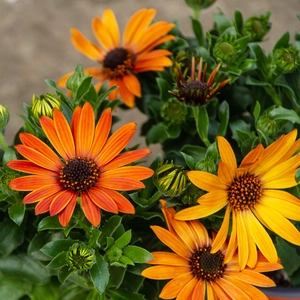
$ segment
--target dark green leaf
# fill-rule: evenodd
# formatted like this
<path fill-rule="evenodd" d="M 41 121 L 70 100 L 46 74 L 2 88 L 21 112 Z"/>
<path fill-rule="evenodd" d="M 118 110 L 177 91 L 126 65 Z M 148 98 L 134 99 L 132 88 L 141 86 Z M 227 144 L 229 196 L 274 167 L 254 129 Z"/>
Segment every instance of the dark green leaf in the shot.
<path fill-rule="evenodd" d="M 0 258 L 0 270 L 5 276 L 23 280 L 30 283 L 39 284 L 44 284 L 48 283 L 50 277 L 47 269 L 42 265 L 34 260 L 30 256 L 23 254 L 17 255 L 12 255 L 5 257 Z"/>
<path fill-rule="evenodd" d="M 5 219 L 4 221 L 0 223 L 0 252 L 3 256 L 7 256 L 8 255 L 20 245 L 23 241 L 24 230 L 25 228 L 23 223 L 21 226 L 16 225 L 14 222 L 9 219 Z"/>
<path fill-rule="evenodd" d="M 229 106 L 227 102 L 228 101 L 223 101 L 220 106 L 218 112 L 219 119 L 220 121 L 220 125 L 218 131 L 218 135 L 220 136 L 224 136 L 226 135 L 229 119 L 230 112 L 229 111 Z"/>
<path fill-rule="evenodd" d="M 191 156 L 183 152 L 180 152 L 183 156 L 188 167 L 192 170 L 195 168 L 195 163 L 196 165 L 195 159 Z"/>
<path fill-rule="evenodd" d="M 148 132 L 146 136 L 146 142 L 148 145 L 158 143 L 163 143 L 168 137 L 168 132 L 166 128 L 163 123 L 159 123 L 155 125 L 148 131 Z"/>
<path fill-rule="evenodd" d="M 116 216 L 112 216 L 104 225 L 101 231 L 101 234 L 99 238 L 99 244 L 102 245 L 106 242 L 106 238 L 112 236 L 112 235 L 120 225 L 122 220 L 123 219 L 119 216 L 115 215 Z"/>
<path fill-rule="evenodd" d="M 233 26 L 230 20 L 221 12 L 218 13 L 215 13 L 213 16 L 213 18 L 215 22 L 220 33 L 221 34 L 228 28 Z"/>
<path fill-rule="evenodd" d="M 134 300 L 145 300 L 145 297 L 141 294 L 132 293 L 125 290 L 119 289 L 109 289 L 107 292 L 108 296 L 109 296 L 114 300 L 129 300 L 127 299 Z"/>
<path fill-rule="evenodd" d="M 130 241 L 132 236 L 131 231 L 132 230 L 129 230 L 127 231 L 119 238 L 115 241 L 115 246 L 121 249 L 127 245 L 128 245 Z"/>
<path fill-rule="evenodd" d="M 276 49 L 283 48 L 287 48 L 289 46 L 290 34 L 289 32 L 285 32 L 281 38 L 277 41 L 273 49 L 274 52 Z"/>
<path fill-rule="evenodd" d="M 31 294 L 30 295 L 30 300 L 51 300 L 58 299 L 59 287 L 59 285 L 51 282 L 51 284 L 43 285 L 35 285 Z"/>
<path fill-rule="evenodd" d="M 38 231 L 41 231 L 49 229 L 53 230 L 60 229 L 64 229 L 59 222 L 58 217 L 56 216 L 48 216 L 41 220 L 39 224 L 38 225 Z"/>
<path fill-rule="evenodd" d="M 187 153 L 186 154 L 191 156 L 197 161 L 205 157 L 206 152 L 206 148 L 198 146 L 185 144 L 181 149 L 181 152 Z"/>
<path fill-rule="evenodd" d="M 253 115 L 256 121 L 257 121 L 260 115 L 261 107 L 259 102 L 257 100 L 253 111 Z"/>
<path fill-rule="evenodd" d="M 300 116 L 293 110 L 287 109 L 282 107 L 278 107 L 271 110 L 269 114 L 272 119 L 276 121 L 277 120 L 287 120 L 293 123 L 297 123 L 300 124 Z"/>
<path fill-rule="evenodd" d="M 90 89 L 91 87 L 92 77 L 90 76 L 85 78 L 81 81 L 81 82 L 76 92 L 76 96 L 75 101 L 79 101 Z"/>
<path fill-rule="evenodd" d="M 17 158 L 15 151 L 12 149 L 10 148 L 8 149 L 4 152 L 2 161 L 4 166 L 11 160 L 16 160 Z"/>
<path fill-rule="evenodd" d="M 199 21 L 198 19 L 192 18 L 191 17 L 193 31 L 195 35 L 200 46 L 204 46 L 204 38 L 202 25 Z"/>
<path fill-rule="evenodd" d="M 91 234 L 89 242 L 89 246 L 93 248 L 94 247 L 96 247 L 100 245 L 98 241 L 101 234 L 101 231 L 100 230 L 96 228 L 92 228 Z"/>
<path fill-rule="evenodd" d="M 68 278 L 74 271 L 75 270 L 70 269 L 68 265 L 66 265 L 59 269 L 58 276 L 59 281 L 63 284 L 65 283 L 65 282 Z"/>
<path fill-rule="evenodd" d="M 66 265 L 67 265 L 67 261 L 66 257 L 67 253 L 66 251 L 63 251 L 53 258 L 51 262 L 47 265 L 47 268 L 53 269 L 57 269 L 62 267 Z"/>
<path fill-rule="evenodd" d="M 78 242 L 70 239 L 58 239 L 60 240 L 56 240 L 49 242 L 42 247 L 41 250 L 43 253 L 51 257 L 55 257 L 59 254 L 64 251 L 68 251 L 71 246 L 75 243 Z"/>
<path fill-rule="evenodd" d="M 170 98 L 169 90 L 171 90 L 171 88 L 169 84 L 165 79 L 157 77 L 156 80 L 157 85 L 159 90 L 159 95 L 160 99 L 161 99 L 165 101 L 169 98 Z"/>
<path fill-rule="evenodd" d="M 108 285 L 108 287 L 112 287 L 119 288 L 123 281 L 124 277 L 124 276 L 126 273 L 126 268 L 120 267 L 111 266 L 109 271 L 110 273 L 110 277 Z"/>
<path fill-rule="evenodd" d="M 108 263 L 104 260 L 102 256 L 97 253 L 96 254 L 96 262 L 92 267 L 90 271 L 91 277 L 91 279 L 95 287 L 98 291 L 101 294 L 105 292 L 107 284 L 108 284 L 110 275 L 109 272 L 108 267 Z"/>
<path fill-rule="evenodd" d="M 243 35 L 243 28 L 244 22 L 242 13 L 238 10 L 237 9 L 235 10 L 234 19 L 237 31 L 242 35 Z"/>
<path fill-rule="evenodd" d="M 123 249 L 123 254 L 130 259 L 135 263 L 145 263 L 152 259 L 153 259 L 153 257 L 151 253 L 144 249 L 140 247 L 132 245 L 129 245 Z"/>

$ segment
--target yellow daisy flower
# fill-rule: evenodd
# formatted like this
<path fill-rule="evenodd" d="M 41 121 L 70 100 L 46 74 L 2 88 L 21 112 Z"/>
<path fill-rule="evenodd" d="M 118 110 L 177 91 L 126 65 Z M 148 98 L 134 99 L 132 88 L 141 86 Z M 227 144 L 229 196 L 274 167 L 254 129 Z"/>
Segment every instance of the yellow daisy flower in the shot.
<path fill-rule="evenodd" d="M 101 18 L 97 17 L 92 20 L 92 28 L 95 36 L 100 45 L 100 47 L 84 37 L 82 33 L 76 29 L 71 29 L 72 34 L 71 39 L 76 49 L 91 59 L 98 62 L 101 66 L 94 67 L 83 70 L 100 81 L 94 86 L 98 92 L 104 81 L 108 81 L 109 87 L 116 86 L 120 87 L 108 95 L 109 100 L 115 100 L 119 96 L 128 107 L 134 107 L 135 97 L 141 97 L 141 87 L 139 82 L 134 73 L 149 71 L 162 71 L 164 68 L 172 65 L 172 61 L 167 57 L 171 55 L 170 51 L 163 49 L 153 49 L 167 41 L 173 40 L 176 37 L 166 34 L 176 25 L 164 21 L 160 21 L 150 25 L 156 13 L 156 9 L 141 9 L 132 16 L 126 27 L 121 41 L 119 27 L 114 14 L 110 9 L 106 9 Z M 64 87 L 68 78 L 73 74 L 69 73 L 59 79 L 58 85 Z"/>
<path fill-rule="evenodd" d="M 242 270 L 247 265 L 253 268 L 257 262 L 257 246 L 265 257 L 272 263 L 277 262 L 278 258 L 276 249 L 264 226 L 291 243 L 300 246 L 300 234 L 297 229 L 288 219 L 300 221 L 300 200 L 286 191 L 280 190 L 296 186 L 295 174 L 300 164 L 300 153 L 296 154 L 300 146 L 300 140 L 295 141 L 297 136 L 297 129 L 288 134 L 281 137 L 266 148 L 260 144 L 256 148 L 246 155 L 238 168 L 235 155 L 226 139 L 222 137 L 217 138 L 219 152 L 221 159 L 218 170 L 218 176 L 202 171 L 188 171 L 187 175 L 191 182 L 208 193 L 197 199 L 200 205 L 184 209 L 176 214 L 175 218 L 179 220 L 192 220 L 206 217 L 226 207 L 223 223 L 212 245 L 212 253 L 216 253 L 221 247 L 227 237 L 229 230 L 229 226 L 231 222 L 231 234 L 227 253 L 225 259 L 226 264 L 230 259 L 238 246 L 239 252 L 239 262 Z"/>
<path fill-rule="evenodd" d="M 146 269 L 141 273 L 144 277 L 156 280 L 166 280 L 171 279 L 164 287 L 160 293 L 159 297 L 163 299 L 192 300 L 235 299 L 269 299 L 264 294 L 253 286 L 268 287 L 275 286 L 275 283 L 268 277 L 259 273 L 277 270 L 283 268 L 278 262 L 272 263 L 268 262 L 260 252 L 258 252 L 257 264 L 254 269 L 246 268 L 240 271 L 237 253 L 225 263 L 225 257 L 227 249 L 227 245 L 225 242 L 216 253 L 211 253 L 211 248 L 214 240 L 210 238 L 205 228 L 199 221 L 195 220 L 185 222 L 174 219 L 175 211 L 172 207 L 166 208 L 165 201 L 161 201 L 163 207 L 162 209 L 168 226 L 168 230 L 158 226 L 151 227 L 158 238 L 175 253 L 160 251 L 151 253 L 155 258 L 147 263 L 154 265 Z"/>

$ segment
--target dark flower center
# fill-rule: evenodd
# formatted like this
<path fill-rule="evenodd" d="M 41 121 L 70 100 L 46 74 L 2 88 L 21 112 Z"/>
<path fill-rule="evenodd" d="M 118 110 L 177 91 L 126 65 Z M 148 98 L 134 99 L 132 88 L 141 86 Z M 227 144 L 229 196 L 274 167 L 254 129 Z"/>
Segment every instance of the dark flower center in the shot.
<path fill-rule="evenodd" d="M 180 87 L 179 94 L 180 99 L 184 101 L 187 104 L 196 105 L 200 105 L 204 104 L 206 100 L 209 95 L 210 89 L 204 82 L 200 81 L 190 81 L 185 83 Z"/>
<path fill-rule="evenodd" d="M 122 78 L 129 71 L 133 69 L 135 63 L 136 57 L 136 55 L 130 51 L 126 49 L 119 47 L 108 52 L 105 57 L 103 63 L 103 70 L 104 74 L 109 78 L 107 79 L 113 79 Z"/>
<path fill-rule="evenodd" d="M 227 266 L 223 264 L 224 260 L 224 255 L 219 251 L 215 253 L 210 253 L 211 247 L 204 247 L 197 250 L 193 253 L 189 261 L 191 269 L 191 271 L 196 278 L 200 280 L 213 281 L 223 276 L 226 267 Z"/>
<path fill-rule="evenodd" d="M 237 210 L 246 210 L 251 208 L 255 206 L 256 202 L 261 198 L 262 194 L 262 184 L 260 180 L 255 176 L 251 174 L 244 174 L 234 179 L 228 191 L 228 199 L 233 208 Z"/>
<path fill-rule="evenodd" d="M 79 194 L 86 192 L 89 188 L 96 185 L 100 176 L 100 172 L 95 162 L 91 159 L 84 158 L 78 157 L 79 158 L 72 159 L 66 162 L 65 166 L 61 169 L 59 178 L 60 182 L 64 188 L 77 192 Z"/>

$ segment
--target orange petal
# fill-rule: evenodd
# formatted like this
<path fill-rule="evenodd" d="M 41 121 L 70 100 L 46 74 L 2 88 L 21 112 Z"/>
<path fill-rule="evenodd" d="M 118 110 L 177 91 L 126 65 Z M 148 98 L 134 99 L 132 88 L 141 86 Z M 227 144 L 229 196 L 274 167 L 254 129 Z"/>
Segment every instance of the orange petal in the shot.
<path fill-rule="evenodd" d="M 89 58 L 96 61 L 101 61 L 103 58 L 104 53 L 102 49 L 101 49 L 96 45 L 84 37 L 84 36 L 81 32 L 76 29 L 72 28 L 71 31 L 71 40 L 75 48 L 80 52 Z"/>
<path fill-rule="evenodd" d="M 163 299 L 172 299 L 178 296 L 179 292 L 192 280 L 193 280 L 193 275 L 190 273 L 187 273 L 180 275 L 171 280 L 165 285 L 160 294 L 159 297 Z"/>
<path fill-rule="evenodd" d="M 109 195 L 102 191 L 102 189 L 95 187 L 93 187 L 87 191 L 87 193 L 90 199 L 100 208 L 106 211 L 117 214 L 118 213 L 118 209 L 117 205 L 114 201 Z"/>
<path fill-rule="evenodd" d="M 215 175 L 207 172 L 201 171 L 189 171 L 186 173 L 190 181 L 195 185 L 201 189 L 208 191 L 223 190 L 227 190 L 227 188 L 226 184 L 222 183 L 219 178 Z"/>
<path fill-rule="evenodd" d="M 70 127 L 65 117 L 62 112 L 57 109 L 54 109 L 53 116 L 55 129 L 58 137 L 61 142 L 61 144 L 65 151 L 69 159 L 73 158 L 76 156 L 74 140 L 72 134 Z"/>
<path fill-rule="evenodd" d="M 112 10 L 111 9 L 107 9 L 103 12 L 102 21 L 106 27 L 107 33 L 108 33 L 111 40 L 111 43 L 112 47 L 118 47 L 120 43 L 120 34 L 118 24 L 114 14 Z"/>
<path fill-rule="evenodd" d="M 194 291 L 195 287 L 197 284 L 199 280 L 195 277 L 191 280 L 182 288 L 177 297 L 176 300 L 182 300 L 191 299 Z M 211 299 L 210 297 L 209 299 Z"/>
<path fill-rule="evenodd" d="M 155 258 L 147 262 L 149 264 L 168 265 L 177 266 L 189 266 L 189 264 L 188 260 L 182 257 L 177 254 L 170 252 L 162 252 L 156 251 L 158 252 L 151 252 L 151 253 L 154 257 Z"/>
<path fill-rule="evenodd" d="M 125 178 L 129 178 L 137 180 L 142 180 L 146 179 L 150 177 L 154 174 L 153 170 L 149 168 L 141 166 L 125 166 L 118 168 L 109 170 L 101 173 L 101 178 L 104 179 L 111 179 L 124 177 Z"/>
<path fill-rule="evenodd" d="M 53 195 L 49 197 L 41 200 L 42 201 L 39 201 L 35 207 L 35 214 L 37 215 L 45 213 L 49 211 L 51 203 L 52 202 L 55 195 Z"/>
<path fill-rule="evenodd" d="M 228 165 L 224 162 L 219 162 L 218 167 L 218 177 L 222 183 L 227 184 L 225 185 L 230 186 L 232 183 L 234 179 L 234 178 L 230 176 L 230 169 Z"/>
<path fill-rule="evenodd" d="M 111 129 L 112 119 L 111 109 L 107 108 L 102 114 L 96 126 L 93 142 L 91 146 L 89 157 L 93 159 L 97 156 L 102 149 L 106 142 L 109 135 Z"/>
<path fill-rule="evenodd" d="M 149 52 L 156 47 L 168 41 L 174 40 L 175 38 L 175 36 L 171 35 L 163 35 L 165 36 L 160 36 L 154 41 L 150 44 L 148 44 L 148 46 L 143 48 L 142 53 L 139 54 L 143 54 Z M 171 51 L 170 54 L 168 55 L 171 55 Z M 155 49 L 154 51 L 156 51 Z"/>
<path fill-rule="evenodd" d="M 120 95 L 120 97 L 125 105 L 132 108 L 133 106 L 134 108 L 135 100 L 135 96 L 126 86 L 124 82 L 123 78 L 119 80 L 118 80 L 117 84 L 119 87 L 118 92 Z"/>
<path fill-rule="evenodd" d="M 151 226 L 151 228 L 159 239 L 167 246 L 171 249 L 176 253 L 186 259 L 190 259 L 191 254 L 189 250 L 181 240 L 167 230 L 161 227 L 157 226 Z"/>
<path fill-rule="evenodd" d="M 240 167 L 246 167 L 251 164 L 255 163 L 261 156 L 264 150 L 264 148 L 262 144 L 259 144 L 256 148 L 251 151 L 245 156 L 240 165 Z"/>
<path fill-rule="evenodd" d="M 142 61 L 136 61 L 136 63 L 134 67 L 134 72 L 138 72 L 155 71 L 160 71 L 164 70 L 165 67 L 168 67 L 172 65 L 172 62 L 170 58 L 163 56 L 165 57 L 153 58 Z"/>
<path fill-rule="evenodd" d="M 224 260 L 224 264 L 229 263 L 234 255 L 236 251 L 237 245 L 237 227 L 236 214 L 233 213 L 232 216 L 232 228 L 227 249 Z"/>
<path fill-rule="evenodd" d="M 221 160 L 226 163 L 229 169 L 230 173 L 230 177 L 233 178 L 235 177 L 235 172 L 237 168 L 236 158 L 231 146 L 226 139 L 220 136 L 218 136 L 217 139 L 219 152 L 220 154 Z"/>
<path fill-rule="evenodd" d="M 72 76 L 74 72 L 70 72 L 66 74 L 58 79 L 57 84 L 60 87 L 66 87 L 66 83 L 68 79 Z"/>
<path fill-rule="evenodd" d="M 132 16 L 128 22 L 124 30 L 123 39 L 123 43 L 125 48 L 131 48 L 136 54 L 136 47 L 139 41 L 139 40 L 144 33 L 146 29 L 149 25 L 153 19 L 156 13 L 156 9 L 141 9 Z"/>
<path fill-rule="evenodd" d="M 16 145 L 15 148 L 22 156 L 26 158 L 30 161 L 39 166 L 43 168 L 48 169 L 57 173 L 60 169 L 60 166 L 55 162 L 38 151 L 27 146 L 20 144 L 21 145 Z"/>
<path fill-rule="evenodd" d="M 123 153 L 122 153 L 115 157 L 115 158 L 105 165 L 101 167 L 101 171 L 102 173 L 108 171 L 106 170 L 115 169 L 121 167 L 127 164 L 131 163 L 144 157 L 150 153 L 152 152 L 150 150 L 145 148 L 146 149 L 141 149 L 130 151 Z"/>
<path fill-rule="evenodd" d="M 78 196 L 75 194 L 73 194 L 73 196 L 68 205 L 60 212 L 58 216 L 60 224 L 64 227 L 66 227 L 68 224 L 73 214 L 75 207 L 76 207 L 77 199 Z"/>
<path fill-rule="evenodd" d="M 196 220 L 191 220 L 193 221 L 189 221 L 188 223 L 192 229 L 193 229 L 197 245 L 200 247 L 206 247 L 210 246 L 211 242 L 211 241 L 208 234 L 206 229 L 203 224 Z"/>
<path fill-rule="evenodd" d="M 62 168 L 62 163 L 61 161 L 54 151 L 47 145 L 39 139 L 36 137 L 28 133 L 24 132 L 19 134 L 20 139 L 24 145 L 36 150 L 41 153 L 52 161 L 56 164 L 58 168 Z"/>
<path fill-rule="evenodd" d="M 144 188 L 145 186 L 143 183 L 137 180 L 129 178 L 103 178 L 101 175 L 98 183 L 99 186 L 109 189 L 121 191 L 127 191 L 139 189 Z"/>
<path fill-rule="evenodd" d="M 9 184 L 9 188 L 20 191 L 30 191 L 45 187 L 50 185 L 57 186 L 57 178 L 49 176 L 29 175 L 27 176 L 19 177 L 12 180 Z"/>
<path fill-rule="evenodd" d="M 53 176 L 51 177 L 57 176 L 57 173 L 53 171 L 46 169 L 43 168 L 29 161 L 25 160 L 12 160 L 7 163 L 7 166 L 12 169 L 22 172 L 27 173 L 38 175 Z"/>
<path fill-rule="evenodd" d="M 54 122 L 53 120 L 46 116 L 42 116 L 39 120 L 42 128 L 52 145 L 59 154 L 66 160 L 68 160 L 68 156 L 64 149 L 55 129 Z"/>
<path fill-rule="evenodd" d="M 160 266 L 153 266 L 146 269 L 141 273 L 141 275 L 147 278 L 160 280 L 167 279 L 171 279 L 180 275 L 185 274 L 190 272 L 190 267 L 180 266 L 162 266 L 158 265 Z"/>
<path fill-rule="evenodd" d="M 50 206 L 50 215 L 52 216 L 57 214 L 61 212 L 69 203 L 74 197 L 75 193 L 69 190 L 65 190 L 58 193 L 53 200 Z"/>
<path fill-rule="evenodd" d="M 62 188 L 61 187 L 57 182 L 56 184 L 52 184 L 47 186 L 43 186 L 38 189 L 36 189 L 30 193 L 28 194 L 23 198 L 23 202 L 24 204 L 28 204 L 40 201 L 50 196 L 56 195 L 57 193 L 61 191 Z"/>
<path fill-rule="evenodd" d="M 198 281 L 194 289 L 194 291 L 191 300 L 203 300 L 205 299 L 206 287 L 206 282 L 202 280 L 198 280 Z"/>
<path fill-rule="evenodd" d="M 240 285 L 236 285 L 236 281 L 238 280 L 234 280 L 235 283 L 232 283 L 233 280 L 232 277 L 225 275 L 224 276 L 220 278 L 216 281 L 214 282 L 219 285 L 222 290 L 226 291 L 229 295 L 230 299 L 237 299 L 250 300 L 255 298 L 251 298 L 244 292 L 244 288 L 242 289 L 238 286 Z M 247 284 L 247 288 L 249 286 L 251 286 Z M 259 299 L 261 298 L 256 298 Z"/>
<path fill-rule="evenodd" d="M 136 76 L 132 74 L 128 74 L 124 76 L 123 77 L 123 82 L 127 89 L 134 95 L 138 97 L 141 97 L 141 86 L 139 81 L 136 77 Z"/>
<path fill-rule="evenodd" d="M 213 290 L 218 298 L 216 299 L 221 299 L 228 300 L 233 298 L 230 298 L 227 292 L 222 288 L 221 287 L 218 283 L 218 281 L 212 281 L 207 284 L 210 285 Z M 197 300 L 196 298 L 192 300 Z"/>
<path fill-rule="evenodd" d="M 89 152 L 94 139 L 95 120 L 94 113 L 92 106 L 89 102 L 86 102 L 82 108 L 80 116 L 79 123 L 77 129 L 78 131 L 76 135 L 75 146 L 76 144 L 76 152 L 77 156 L 86 157 L 89 155 Z"/>
<path fill-rule="evenodd" d="M 101 188 L 108 196 L 112 198 L 115 203 L 116 203 L 118 207 L 118 211 L 123 212 L 121 213 L 133 214 L 135 213 L 135 209 L 131 202 L 121 194 L 113 190 L 109 189 Z"/>
<path fill-rule="evenodd" d="M 132 137 L 136 130 L 136 123 L 132 122 L 125 125 L 120 128 L 111 136 L 109 138 L 99 154 L 96 156 L 95 161 L 99 167 L 103 166 L 109 162 L 119 154 L 125 147 L 128 143 Z"/>
<path fill-rule="evenodd" d="M 81 202 L 81 206 L 84 213 L 86 217 L 93 226 L 96 227 L 100 224 L 101 218 L 100 210 L 98 206 L 91 200 L 89 198 L 87 194 L 83 194 L 82 197 Z"/>
<path fill-rule="evenodd" d="M 237 226 L 237 235 L 238 253 L 240 268 L 242 270 L 244 269 L 248 261 L 249 253 L 248 237 L 244 220 L 245 214 L 243 211 L 233 211 L 234 214 L 236 214 Z"/>

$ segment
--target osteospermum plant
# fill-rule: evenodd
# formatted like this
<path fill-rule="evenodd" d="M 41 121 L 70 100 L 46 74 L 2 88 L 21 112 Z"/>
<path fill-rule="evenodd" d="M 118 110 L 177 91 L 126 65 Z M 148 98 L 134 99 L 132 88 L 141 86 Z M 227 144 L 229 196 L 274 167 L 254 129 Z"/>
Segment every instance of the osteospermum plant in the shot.
<path fill-rule="evenodd" d="M 187 38 L 177 22 L 156 19 L 156 9 L 143 8 L 132 15 L 121 34 L 117 15 L 109 8 L 91 21 L 95 40 L 89 40 L 77 29 L 71 29 L 71 41 L 77 50 L 95 62 L 92 68 L 83 68 L 79 63 L 74 71 L 57 80 L 44 80 L 52 91 L 31 98 L 24 104 L 23 125 L 16 134 L 12 145 L 7 144 L 4 134 L 10 115 L 7 107 L 0 105 L 0 187 L 0 297 L 11 300 L 28 299 L 104 300 L 185 299 L 199 300 L 234 299 L 267 299 L 269 290 L 276 292 L 276 286 L 300 287 L 300 267 L 300 170 L 300 105 L 299 34 L 284 33 L 267 54 L 262 43 L 271 33 L 270 12 L 245 19 L 240 11 L 235 11 L 233 18 L 228 18 L 220 11 L 212 16 L 213 28 L 205 33 L 199 18 L 201 11 L 216 2 L 212 0 L 186 0 L 194 16 L 190 17 L 193 33 Z M 123 112 L 135 106 L 134 117 L 128 122 L 117 123 L 124 118 Z M 135 136 L 145 137 L 145 147 L 135 143 Z M 143 123 L 139 122 L 139 113 L 144 114 Z M 149 148 L 156 144 L 151 156 Z M 61 70 L 62 75 L 70 70 Z"/>

